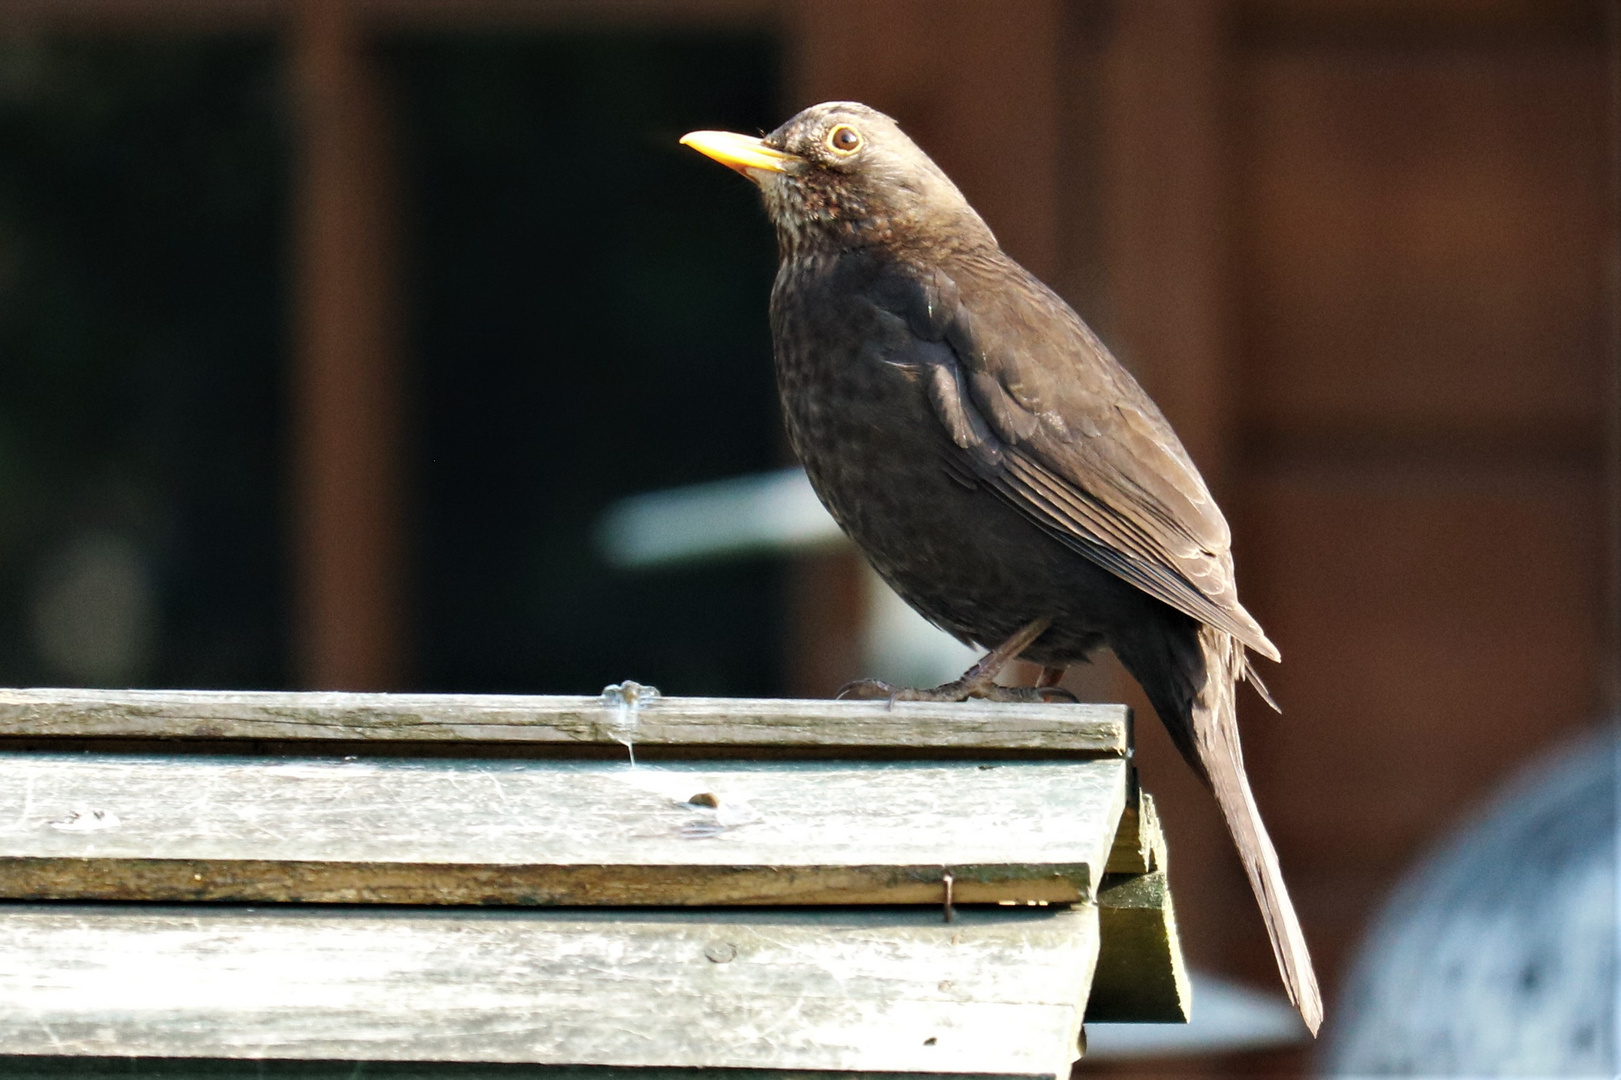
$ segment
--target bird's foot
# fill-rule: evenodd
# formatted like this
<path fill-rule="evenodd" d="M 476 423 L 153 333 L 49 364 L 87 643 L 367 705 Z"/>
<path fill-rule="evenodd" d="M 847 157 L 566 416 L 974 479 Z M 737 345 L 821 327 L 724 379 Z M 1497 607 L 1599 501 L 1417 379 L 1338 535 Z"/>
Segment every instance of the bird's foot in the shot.
<path fill-rule="evenodd" d="M 1075 695 L 1054 684 L 1062 674 L 1062 668 L 1045 668 L 1035 687 L 1008 687 L 995 682 L 994 678 L 1008 662 L 1032 644 L 1050 626 L 1050 620 L 1044 618 L 1030 622 L 990 652 L 956 680 L 931 688 L 899 688 L 875 679 L 860 680 L 846 684 L 836 696 L 840 699 L 887 700 L 892 708 L 896 701 L 961 702 L 972 698 L 997 702 L 1024 703 L 1046 703 L 1054 701 L 1079 702 Z"/>
<path fill-rule="evenodd" d="M 896 687 L 877 679 L 856 680 L 843 686 L 837 695 L 838 699 L 871 700 L 887 700 L 892 706 L 895 701 L 958 702 L 974 699 L 1011 703 L 1050 703 L 1056 701 L 1075 703 L 1078 699 L 1073 693 L 1059 686 L 1010 687 L 996 683 L 989 674 L 970 672 L 959 679 L 931 688 Z"/>

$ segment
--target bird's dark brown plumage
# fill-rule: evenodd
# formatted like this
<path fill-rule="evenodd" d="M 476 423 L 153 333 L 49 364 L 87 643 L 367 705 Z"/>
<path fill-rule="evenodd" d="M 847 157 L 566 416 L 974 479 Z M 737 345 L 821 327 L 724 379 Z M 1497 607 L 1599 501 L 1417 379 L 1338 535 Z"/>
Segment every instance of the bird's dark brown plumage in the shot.
<path fill-rule="evenodd" d="M 1216 794 L 1263 911 L 1285 984 L 1313 1032 L 1321 1019 L 1320 997 L 1305 943 L 1245 776 L 1236 727 L 1235 683 L 1251 673 L 1246 648 L 1277 660 L 1277 650 L 1236 598 L 1228 525 L 1162 413 L 1065 302 L 1001 251 L 992 233 L 946 177 L 889 117 L 856 103 L 834 102 L 806 109 L 760 141 L 721 133 L 694 133 L 685 140 L 757 182 L 779 238 L 780 264 L 770 303 L 779 385 L 790 437 L 821 499 L 887 582 L 924 616 L 966 642 L 995 647 L 1041 619 L 1048 624 L 1021 655 L 1049 668 L 1063 668 L 1107 644 L 1140 682 L 1185 757 Z"/>

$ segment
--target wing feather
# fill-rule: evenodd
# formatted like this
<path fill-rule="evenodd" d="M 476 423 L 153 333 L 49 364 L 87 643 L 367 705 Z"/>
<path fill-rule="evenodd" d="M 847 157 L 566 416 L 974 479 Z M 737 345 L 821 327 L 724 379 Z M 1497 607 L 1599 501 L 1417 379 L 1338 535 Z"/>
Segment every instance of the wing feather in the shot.
<path fill-rule="evenodd" d="M 1263 655 L 1277 660 L 1277 649 L 1237 599 L 1230 550 L 1230 530 L 1196 468 L 1152 401 L 1065 303 L 1033 277 L 1006 258 L 996 265 L 964 263 L 955 279 L 937 271 L 926 282 L 889 274 L 868 295 L 875 305 L 904 318 L 911 335 L 907 355 L 890 360 L 925 367 L 935 412 L 981 481 L 1073 550 L 1172 607 L 1229 634 Z M 979 271 L 1000 288 L 974 288 Z M 1018 290 L 1007 294 L 1010 267 Z"/>

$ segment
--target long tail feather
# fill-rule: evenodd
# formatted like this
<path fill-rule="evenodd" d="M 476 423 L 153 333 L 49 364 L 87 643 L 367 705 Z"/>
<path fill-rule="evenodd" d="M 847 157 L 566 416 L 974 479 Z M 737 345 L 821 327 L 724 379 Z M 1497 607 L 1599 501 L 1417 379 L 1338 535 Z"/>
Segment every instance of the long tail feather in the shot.
<path fill-rule="evenodd" d="M 1276 713 L 1282 714 L 1281 708 L 1256 670 L 1253 662 L 1247 654 L 1242 656 L 1242 678 L 1248 682 L 1267 705 Z"/>
<path fill-rule="evenodd" d="M 1205 663 L 1206 681 L 1192 703 L 1191 723 L 1196 751 L 1240 855 L 1264 919 L 1288 995 L 1315 1036 L 1324 1014 L 1320 992 L 1305 939 L 1282 877 L 1275 849 L 1263 824 L 1246 775 L 1236 721 L 1235 682 L 1247 669 L 1242 645 L 1223 631 L 1201 626 L 1198 640 Z"/>

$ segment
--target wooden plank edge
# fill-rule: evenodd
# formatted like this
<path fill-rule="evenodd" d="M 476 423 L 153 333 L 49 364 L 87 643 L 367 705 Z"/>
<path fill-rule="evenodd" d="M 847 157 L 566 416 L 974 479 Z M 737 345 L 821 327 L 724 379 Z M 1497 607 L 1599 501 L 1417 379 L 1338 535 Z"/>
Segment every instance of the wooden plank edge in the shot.
<path fill-rule="evenodd" d="M 1031 865 L 791 866 L 535 864 L 531 865 L 168 859 L 156 858 L 0 857 L 0 901 L 221 902 L 545 907 L 558 906 L 651 906 L 928 905 L 946 902 L 944 873 L 952 874 L 952 900 L 959 904 L 1033 903 L 1080 904 L 1093 899 L 1092 869 L 1084 863 Z"/>
<path fill-rule="evenodd" d="M 825 700 L 645 697 L 633 708 L 598 696 L 544 696 L 40 689 L 0 689 L 0 738 L 347 741 L 515 743 L 639 747 L 721 746 L 960 749 L 1066 751 L 1118 757 L 1126 754 L 1128 709 L 1122 705 L 955 703 L 829 701 Z"/>
<path fill-rule="evenodd" d="M 157 757 L 259 757 L 328 760 L 335 758 L 376 760 L 402 758 L 430 761 L 549 761 L 556 760 L 628 762 L 627 748 L 618 744 L 517 740 L 482 741 L 434 740 L 239 738 L 48 736 L 14 737 L 0 735 L 0 753 L 91 753 Z M 885 746 L 716 744 L 643 744 L 635 747 L 635 764 L 645 765 L 714 761 L 776 762 L 781 761 L 830 762 L 1073 762 L 1117 759 L 1119 755 L 1082 750 L 956 746 Z"/>
<path fill-rule="evenodd" d="M 36 1054 L 29 1050 L 17 1052 L 0 1051 L 0 1065 L 7 1080 L 328 1080 L 350 1080 L 355 1076 L 378 1080 L 1067 1080 L 1070 1071 L 1013 1072 L 863 1071 L 816 1069 L 710 1068 L 667 1066 L 540 1065 L 531 1063 L 444 1061 L 387 1061 L 382 1068 L 374 1068 L 380 1059 L 323 1059 L 259 1057 L 121 1057 Z M 283 1071 L 274 1067 L 283 1063 L 294 1066 Z"/>

